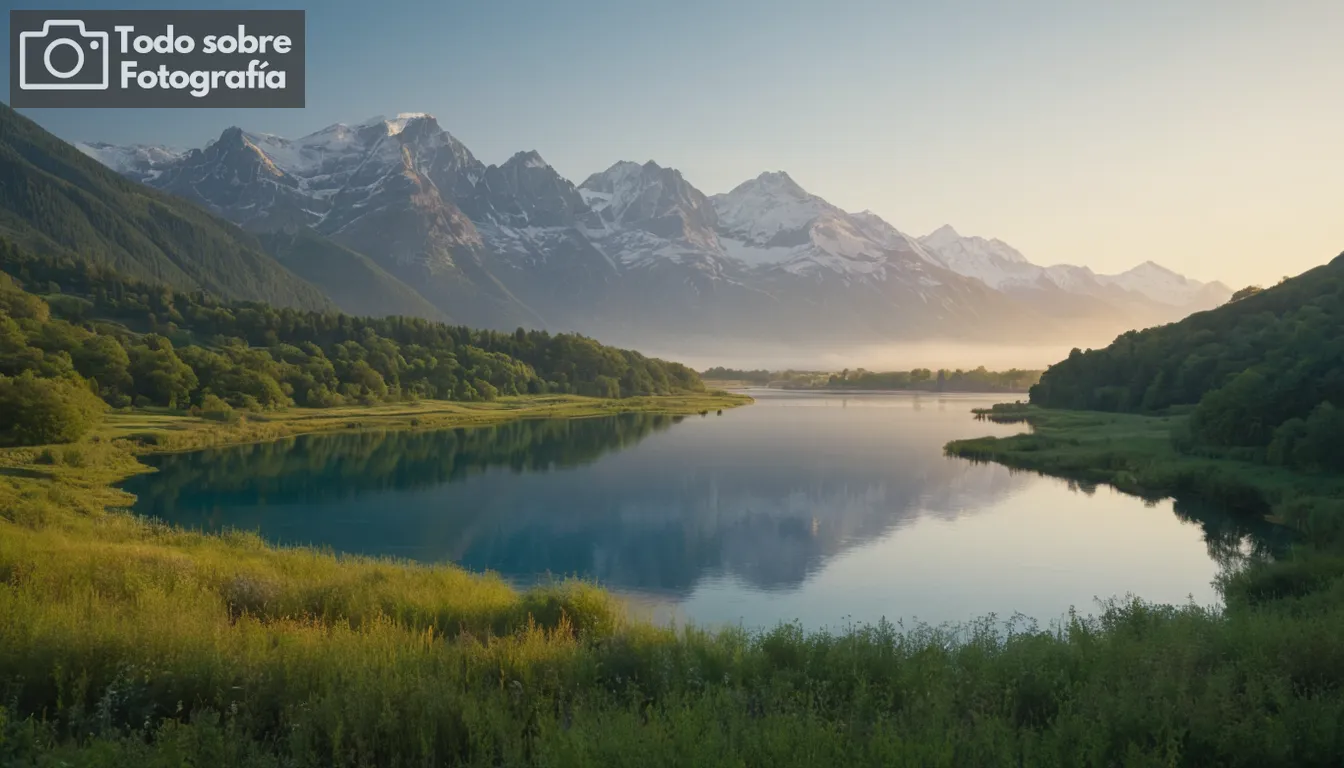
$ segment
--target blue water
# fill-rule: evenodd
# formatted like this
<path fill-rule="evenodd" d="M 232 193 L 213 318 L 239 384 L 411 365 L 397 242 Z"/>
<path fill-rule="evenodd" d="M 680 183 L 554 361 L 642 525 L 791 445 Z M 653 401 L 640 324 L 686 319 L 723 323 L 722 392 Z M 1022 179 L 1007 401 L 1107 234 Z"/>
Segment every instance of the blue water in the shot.
<path fill-rule="evenodd" d="M 797 619 L 810 628 L 886 619 L 937 623 L 1020 613 L 1046 624 L 1073 608 L 1094 612 L 1097 599 L 1134 594 L 1158 602 L 1216 604 L 1215 576 L 1245 552 L 1240 530 L 1220 517 L 1058 480 L 943 456 L 942 447 L 950 439 L 1019 432 L 1024 428 L 973 420 L 969 409 L 995 402 L 995 397 L 922 394 L 830 394 L 757 391 L 754 406 L 682 419 L 642 414 L 579 420 L 534 420 L 489 427 L 429 432 L 348 432 L 157 458 L 158 472 L 133 478 L 124 487 L 139 496 L 136 511 L 196 529 L 257 529 L 267 540 L 492 570 L 521 585 L 560 574 L 591 578 L 629 597 L 638 612 L 704 625 L 735 624 L 760 627 Z"/>

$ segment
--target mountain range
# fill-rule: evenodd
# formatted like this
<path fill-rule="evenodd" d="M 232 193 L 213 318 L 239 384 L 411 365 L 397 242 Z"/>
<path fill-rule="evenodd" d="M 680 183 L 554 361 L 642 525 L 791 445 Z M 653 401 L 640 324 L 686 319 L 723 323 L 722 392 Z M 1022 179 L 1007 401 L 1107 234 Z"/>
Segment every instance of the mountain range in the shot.
<path fill-rule="evenodd" d="M 705 195 L 676 170 L 653 163 L 619 162 L 574 185 L 534 151 L 518 152 L 500 165 L 486 165 L 428 114 L 408 113 L 329 127 L 296 140 L 230 127 L 204 147 L 185 150 L 151 145 L 79 144 L 78 149 L 131 180 L 197 203 L 252 235 L 280 264 L 347 311 L 370 314 L 413 314 L 489 328 L 540 327 L 632 343 L 698 338 L 773 341 L 832 341 L 1065 339 L 1167 322 L 1225 302 L 1232 292 L 1220 283 L 1199 283 L 1148 261 L 1119 275 L 1101 275 L 1074 265 L 1040 267 L 1002 241 L 964 236 L 945 226 L 921 238 L 908 235 L 870 211 L 850 213 L 805 190 L 785 172 L 766 172 L 722 194 Z"/>

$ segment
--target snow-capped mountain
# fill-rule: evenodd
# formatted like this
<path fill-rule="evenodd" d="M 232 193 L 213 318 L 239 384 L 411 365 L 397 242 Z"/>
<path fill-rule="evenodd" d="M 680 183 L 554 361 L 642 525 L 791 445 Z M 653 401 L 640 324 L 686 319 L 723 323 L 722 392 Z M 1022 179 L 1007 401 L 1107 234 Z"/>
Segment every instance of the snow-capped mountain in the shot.
<path fill-rule="evenodd" d="M 705 195 L 686 181 L 678 171 L 650 161 L 642 165 L 631 162 L 618 162 L 602 173 L 594 174 L 582 183 L 580 191 L 585 201 L 601 220 L 600 231 L 592 233 L 599 238 L 628 231 L 638 231 L 668 241 L 684 243 L 691 248 L 707 252 L 718 251 L 716 229 L 718 222 L 717 213 Z M 622 254 L 634 259 L 653 258 L 654 254 L 627 248 Z M 667 253 L 666 257 L 677 259 L 678 253 Z"/>
<path fill-rule="evenodd" d="M 1215 305 L 1225 302 L 1231 295 L 1231 290 L 1221 282 L 1203 283 L 1180 275 L 1151 261 L 1147 261 L 1121 274 L 1097 276 L 1100 282 L 1140 294 L 1158 302 L 1175 306 L 1186 306 L 1211 302 Z"/>
<path fill-rule="evenodd" d="M 688 336 L 788 339 L 1003 338 L 1011 334 L 1058 335 L 1060 314 L 1116 331 L 1217 298 L 1218 291 L 1150 264 L 1109 278 L 1080 267 L 1038 267 L 1004 242 L 963 237 L 947 226 L 921 238 L 910 237 L 870 211 L 851 214 L 806 191 L 785 172 L 766 172 L 721 195 L 706 196 L 675 169 L 622 161 L 574 186 L 534 151 L 519 152 L 498 165 L 485 165 L 427 113 L 406 113 L 331 126 L 295 140 L 231 127 L 205 147 L 185 151 L 149 146 L 81 145 L 81 150 L 134 179 L 189 198 L 254 231 L 309 229 L 370 258 L 459 322 L 503 329 L 523 325 L 636 338 Z"/>
<path fill-rule="evenodd" d="M 831 273 L 848 277 L 885 276 L 892 263 L 890 243 L 865 231 L 875 227 L 871 217 L 860 221 L 822 199 L 807 192 L 785 172 L 767 172 L 711 199 L 718 214 L 721 243 L 731 257 L 751 266 L 779 269 L 797 275 L 815 275 Z"/>
<path fill-rule="evenodd" d="M 1032 264 L 1017 250 L 997 239 L 990 240 L 980 237 L 963 237 L 949 225 L 944 226 L 919 239 L 920 244 L 933 255 L 936 261 L 959 274 L 978 279 L 997 289 L 1015 285 L 1034 285 L 1041 276 L 1041 269 Z"/>
<path fill-rule="evenodd" d="M 121 146 L 98 142 L 74 144 L 77 149 L 119 173 L 143 182 L 154 178 L 158 173 L 155 169 L 159 166 L 169 163 L 184 154 L 185 150 L 169 147 L 150 145 L 133 145 Z"/>
<path fill-rule="evenodd" d="M 1100 275 L 1085 267 L 1066 265 L 1041 267 L 1031 263 L 1020 252 L 1001 240 L 959 235 L 951 226 L 945 225 L 918 240 L 939 262 L 959 274 L 975 278 L 998 290 L 1012 292 L 1061 290 L 1066 293 L 1123 303 L 1135 303 L 1175 308 L 1186 313 L 1210 308 L 1226 301 L 1232 292 L 1222 283 L 1204 283 L 1183 277 L 1150 261 L 1120 275 Z"/>

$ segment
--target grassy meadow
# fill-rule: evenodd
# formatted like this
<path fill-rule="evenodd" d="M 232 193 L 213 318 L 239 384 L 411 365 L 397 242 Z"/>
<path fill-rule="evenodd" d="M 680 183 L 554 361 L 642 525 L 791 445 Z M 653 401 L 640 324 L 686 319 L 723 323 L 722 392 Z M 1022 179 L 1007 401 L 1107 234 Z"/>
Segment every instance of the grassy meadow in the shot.
<path fill-rule="evenodd" d="M 298 410 L 255 424 L 223 425 L 161 414 L 117 414 L 92 441 L 0 453 L 0 764 L 58 766 L 425 766 L 429 765 L 644 766 L 1004 766 L 1337 765 L 1344 750 L 1344 612 L 1344 582 L 1290 596 L 1269 592 L 1221 611 L 1120 600 L 1052 628 L 984 618 L 956 627 L 902 627 L 883 622 L 826 633 L 786 625 L 758 632 L 661 627 L 630 620 L 615 599 L 591 585 L 566 581 L 520 593 L 495 577 L 457 569 L 269 546 L 250 533 L 203 535 L 159 525 L 122 511 L 130 499 L 109 484 L 139 469 L 138 453 L 256 438 L 253 429 L 303 431 L 382 426 L 426 428 L 537 414 L 538 407 L 590 416 L 598 403 L 569 399 L 474 406 L 430 403 L 311 415 Z M 1145 450 L 1160 450 L 1156 424 L 1125 420 L 1100 424 L 1081 414 L 1074 423 L 1038 424 L 1034 436 L 978 444 L 976 458 L 1007 458 L 1009 449 L 1062 461 L 1076 448 L 1123 486 Z M 619 402 L 695 414 L 713 407 L 708 400 Z M 1053 471 L 1091 473 L 1087 465 L 1042 466 Z"/>

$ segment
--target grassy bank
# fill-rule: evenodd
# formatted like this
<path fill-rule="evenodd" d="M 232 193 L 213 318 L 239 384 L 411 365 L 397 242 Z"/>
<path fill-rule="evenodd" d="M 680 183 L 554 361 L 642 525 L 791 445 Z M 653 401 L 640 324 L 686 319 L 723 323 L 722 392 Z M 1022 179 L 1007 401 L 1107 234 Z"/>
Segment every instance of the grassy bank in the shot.
<path fill-rule="evenodd" d="M 0 511 L 0 764 L 180 766 L 617 765 L 907 765 L 911 766 L 1336 765 L 1344 749 L 1344 652 L 1340 611 L 1316 611 L 1293 619 L 1253 608 L 1222 615 L 1193 607 L 1156 607 L 1128 601 L 1046 632 L 985 621 L 947 630 L 873 625 L 827 634 L 786 626 L 763 632 L 675 630 L 631 622 L 603 591 L 572 582 L 520 593 L 496 579 L 455 569 L 270 547 L 248 534 L 208 536 L 158 526 L 107 507 L 126 501 L 106 483 L 136 467 L 135 452 L 187 445 L 207 434 L 226 442 L 244 436 L 155 420 L 111 425 L 99 441 L 76 446 L 5 452 Z M 106 438 L 152 429 L 168 434 L 161 447 Z M 316 422 L 295 416 L 266 423 L 305 430 Z"/>
<path fill-rule="evenodd" d="M 1079 411 L 1052 410 L 1015 406 L 976 414 L 989 418 L 1029 422 L 1031 431 L 1006 438 L 988 437 L 950 442 L 945 450 L 951 455 L 1095 483 L 1110 484 L 1125 492 L 1147 497 L 1178 495 L 1196 496 L 1246 514 L 1261 514 L 1304 533 L 1305 538 L 1325 545 L 1337 539 L 1344 516 L 1344 475 L 1312 474 L 1222 456 L 1178 451 L 1176 445 L 1187 416 L 1155 416 Z"/>
<path fill-rule="evenodd" d="M 234 423 L 222 423 L 162 409 L 112 413 L 96 436 L 104 440 L 124 440 L 141 445 L 152 451 L 177 451 L 219 445 L 271 440 L 298 434 L 339 430 L 439 429 L 492 424 L 519 418 L 583 418 L 637 412 L 683 415 L 708 414 L 751 403 L 749 396 L 713 391 L 707 394 L 694 394 L 605 399 L 566 395 L 507 397 L 488 402 L 423 401 L 379 405 L 327 408 L 290 408 L 279 411 L 250 414 Z"/>

